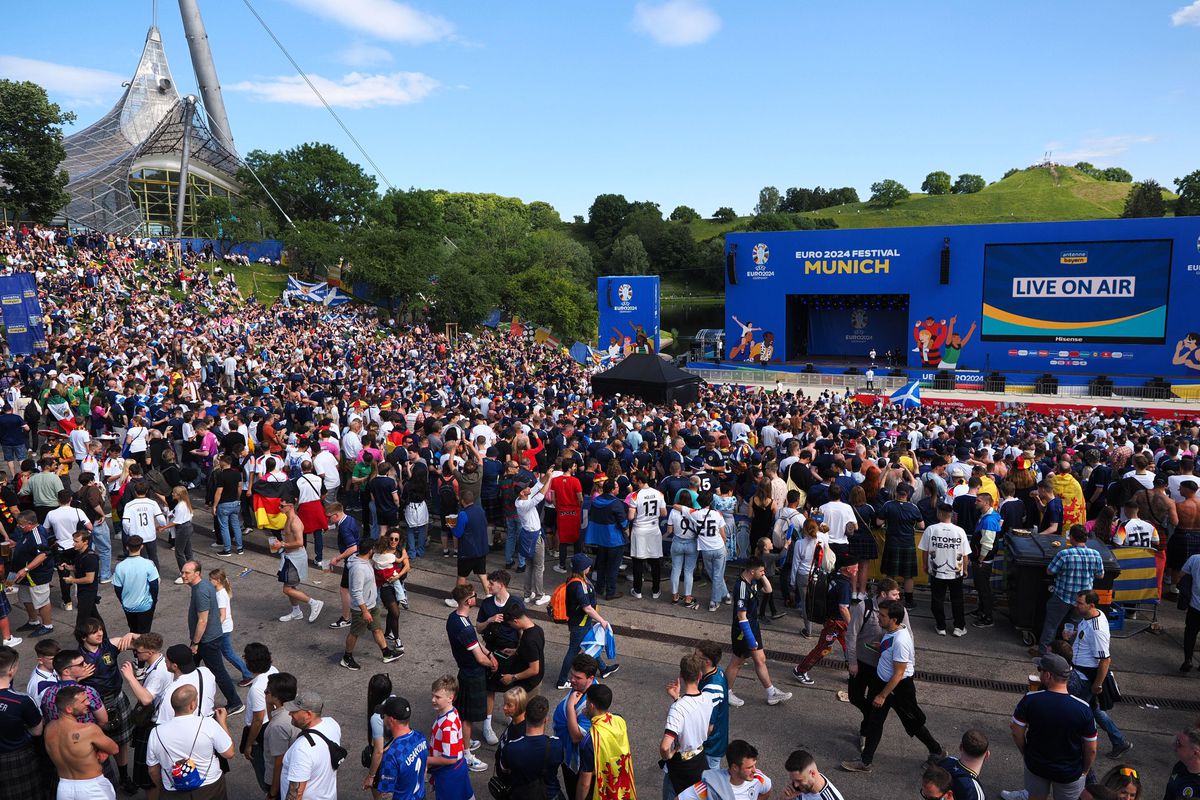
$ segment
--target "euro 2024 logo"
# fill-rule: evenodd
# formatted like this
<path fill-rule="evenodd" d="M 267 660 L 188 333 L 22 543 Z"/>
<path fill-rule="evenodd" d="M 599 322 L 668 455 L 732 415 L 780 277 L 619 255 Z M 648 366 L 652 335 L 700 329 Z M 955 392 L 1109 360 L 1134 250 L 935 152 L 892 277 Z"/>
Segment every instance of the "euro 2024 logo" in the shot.
<path fill-rule="evenodd" d="M 855 309 L 851 314 L 851 326 L 857 331 L 862 331 L 868 326 L 868 317 L 867 312 L 863 309 Z"/>
<path fill-rule="evenodd" d="M 752 247 L 751 256 L 754 264 L 760 267 L 766 265 L 769 259 L 769 250 L 766 244 L 760 243 Z"/>
<path fill-rule="evenodd" d="M 622 304 L 626 305 L 631 302 L 633 295 L 633 290 L 631 284 L 625 283 L 618 286 L 618 296 Z"/>

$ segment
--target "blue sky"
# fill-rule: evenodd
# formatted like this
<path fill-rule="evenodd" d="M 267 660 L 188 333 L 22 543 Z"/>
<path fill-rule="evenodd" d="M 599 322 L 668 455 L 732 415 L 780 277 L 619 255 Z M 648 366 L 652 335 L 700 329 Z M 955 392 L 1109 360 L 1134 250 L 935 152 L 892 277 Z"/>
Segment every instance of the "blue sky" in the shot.
<path fill-rule="evenodd" d="M 981 173 L 989 181 L 1052 150 L 1056 161 L 1126 166 L 1135 176 L 1165 183 L 1200 167 L 1196 133 L 1200 128 L 1200 0 L 1010 0 L 1006 3 L 782 0 L 508 0 L 493 3 L 380 0 L 251 0 L 307 72 L 313 76 L 393 185 L 495 193 L 548 201 L 568 220 L 604 191 L 659 203 L 665 212 L 686 203 L 707 216 L 723 204 L 749 214 L 761 186 L 855 186 L 864 197 L 871 182 L 892 176 L 915 190 L 929 170 Z M 107 110 L 136 63 L 151 16 L 151 0 L 61 1 L 31 6 L 0 44 L 0 77 L 38 80 L 86 126 Z M 306 141 L 327 141 L 365 163 L 239 0 L 200 0 L 238 149 L 279 150 Z M 161 0 L 159 22 L 177 83 L 186 92 L 195 87 L 176 2 Z"/>

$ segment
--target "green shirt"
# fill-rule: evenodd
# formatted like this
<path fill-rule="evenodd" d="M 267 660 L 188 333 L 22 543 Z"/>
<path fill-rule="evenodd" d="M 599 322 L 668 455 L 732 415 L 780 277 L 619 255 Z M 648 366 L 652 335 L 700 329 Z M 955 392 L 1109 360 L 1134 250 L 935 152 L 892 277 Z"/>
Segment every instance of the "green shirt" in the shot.
<path fill-rule="evenodd" d="M 30 477 L 19 493 L 23 496 L 32 495 L 34 506 L 53 507 L 58 507 L 58 492 L 62 491 L 64 487 L 58 475 L 52 472 L 40 472 Z"/>

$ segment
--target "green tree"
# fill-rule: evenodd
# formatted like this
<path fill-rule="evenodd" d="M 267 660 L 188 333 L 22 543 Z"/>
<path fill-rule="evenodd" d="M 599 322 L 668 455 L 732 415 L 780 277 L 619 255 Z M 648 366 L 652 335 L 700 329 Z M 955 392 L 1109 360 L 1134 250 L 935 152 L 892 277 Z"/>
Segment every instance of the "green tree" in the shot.
<path fill-rule="evenodd" d="M 1022 171 L 1018 168 L 1010 168 L 1002 175 L 1002 180 L 1006 179 L 1009 177 Z"/>
<path fill-rule="evenodd" d="M 230 245 L 275 238 L 278 234 L 278 227 L 274 216 L 264 209 L 242 198 L 232 198 L 220 196 L 205 197 L 196 204 L 197 227 L 196 232 L 199 236 L 221 242 L 227 252 Z"/>
<path fill-rule="evenodd" d="M 1119 167 L 1111 167 L 1103 170 L 1101 174 L 1103 180 L 1114 182 L 1131 183 L 1133 179 L 1132 175 L 1129 171 Z"/>
<path fill-rule="evenodd" d="M 650 263 L 648 254 L 640 238 L 632 233 L 621 237 L 612 246 L 609 261 L 609 268 L 614 274 L 633 275 L 643 275 L 649 272 Z"/>
<path fill-rule="evenodd" d="M 543 201 L 533 201 L 527 205 L 531 228 L 535 231 L 552 229 L 561 227 L 562 223 L 561 217 L 551 204 Z"/>
<path fill-rule="evenodd" d="M 884 179 L 871 185 L 871 196 L 868 202 L 873 206 L 885 208 L 890 208 L 901 202 L 908 200 L 910 193 L 901 183 L 893 179 Z"/>
<path fill-rule="evenodd" d="M 251 151 L 245 158 L 247 166 L 252 168 L 275 201 L 293 222 L 308 220 L 329 222 L 344 227 L 362 223 L 378 202 L 376 180 L 330 144 L 307 143 L 285 151 L 270 153 L 259 150 Z M 246 167 L 238 173 L 247 198 L 275 212 L 280 213 Z M 286 221 L 280 214 L 279 223 L 284 225 Z"/>
<path fill-rule="evenodd" d="M 586 286 L 591 285 L 596 276 L 592 257 L 586 246 L 561 231 L 555 230 L 535 231 L 526 241 L 513 263 L 509 268 L 509 272 L 518 272 L 529 266 L 540 266 L 547 269 L 564 270 L 580 284 Z"/>
<path fill-rule="evenodd" d="M 671 213 L 670 220 L 675 222 L 690 223 L 701 219 L 699 213 L 694 209 L 685 205 L 678 205 Z"/>
<path fill-rule="evenodd" d="M 0 206 L 16 210 L 37 222 L 49 222 L 69 200 L 65 187 L 69 179 L 68 173 L 58 168 L 67 155 L 62 143 L 62 126 L 75 120 L 75 115 L 50 102 L 44 89 L 35 83 L 0 79 Z"/>
<path fill-rule="evenodd" d="M 493 262 L 455 250 L 430 278 L 431 285 L 426 286 L 421 292 L 430 302 L 430 319 L 437 325 L 455 321 L 465 328 L 470 328 L 480 323 L 494 307 L 503 287 L 503 276 Z"/>
<path fill-rule="evenodd" d="M 1155 180 L 1147 180 L 1133 185 L 1127 197 L 1125 206 L 1121 217 L 1126 218 L 1159 217 L 1165 216 L 1166 211 L 1166 204 L 1162 195 L 1163 189 Z"/>
<path fill-rule="evenodd" d="M 603 253 L 608 253 L 620 231 L 624 226 L 626 218 L 630 210 L 630 204 L 622 194 L 602 194 L 597 196 L 589 209 L 588 218 L 589 235 Z"/>
<path fill-rule="evenodd" d="M 951 191 L 955 194 L 972 194 L 980 191 L 987 185 L 982 176 L 975 174 L 968 174 L 964 173 L 959 175 L 952 187 Z"/>
<path fill-rule="evenodd" d="M 934 171 L 927 175 L 921 186 L 921 191 L 930 195 L 944 195 L 950 193 L 951 189 L 951 178 L 950 174 L 944 171 Z"/>
<path fill-rule="evenodd" d="M 532 320 L 538 324 L 550 327 L 564 342 L 569 339 L 589 340 L 593 338 L 596 324 L 595 299 L 588 284 L 580 283 L 569 269 L 544 263 L 537 263 L 508 278 L 501 298 L 504 307 L 520 318 Z"/>
<path fill-rule="evenodd" d="M 1200 169 L 1174 181 L 1178 197 L 1175 203 L 1175 216 L 1181 216 L 1200 215 Z"/>
<path fill-rule="evenodd" d="M 293 225 L 282 229 L 283 240 L 291 262 L 309 274 L 323 274 L 324 267 L 336 263 L 345 253 L 345 232 L 332 222 L 317 220 L 299 220 Z"/>
<path fill-rule="evenodd" d="M 720 207 L 713 213 L 712 218 L 714 221 L 723 222 L 731 222 L 737 218 L 736 212 L 731 207 Z"/>
<path fill-rule="evenodd" d="M 773 186 L 767 186 L 760 190 L 758 202 L 754 210 L 755 214 L 773 213 L 779 209 L 781 199 L 779 190 Z"/>

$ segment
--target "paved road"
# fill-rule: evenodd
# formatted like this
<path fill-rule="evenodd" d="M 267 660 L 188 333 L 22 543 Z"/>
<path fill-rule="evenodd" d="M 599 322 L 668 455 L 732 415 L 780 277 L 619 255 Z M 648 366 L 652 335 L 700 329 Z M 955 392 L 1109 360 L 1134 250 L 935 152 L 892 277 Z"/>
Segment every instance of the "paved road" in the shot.
<path fill-rule="evenodd" d="M 344 633 L 327 627 L 338 615 L 338 575 L 310 571 L 310 592 L 328 603 L 317 623 L 277 621 L 288 608 L 275 578 L 276 560 L 267 553 L 262 533 L 251 534 L 244 557 L 219 558 L 208 546 L 207 517 L 200 512 L 194 545 L 205 570 L 223 564 L 234 585 L 235 647 L 259 640 L 271 648 L 277 668 L 297 674 L 301 688 L 317 689 L 325 698 L 327 714 L 339 720 L 350 755 L 339 776 L 342 797 L 364 796 L 359 789 L 364 772 L 356 758 L 366 739 L 366 686 L 371 674 L 387 672 L 397 690 L 414 704 L 414 726 L 428 731 L 433 719 L 428 688 L 435 677 L 455 670 L 443 632 L 448 609 L 441 603 L 452 584 L 453 561 L 435 555 L 419 562 L 409 583 L 411 610 L 402 614 L 401 633 L 408 655 L 391 665 L 382 664 L 372 643 L 361 640 L 356 654 L 364 670 L 352 673 L 338 667 Z M 835 697 L 845 673 L 818 666 L 815 687 L 794 686 L 788 661 L 772 660 L 769 665 L 777 685 L 795 693 L 791 702 L 768 708 L 752 675 L 745 669 L 735 690 L 748 702 L 732 715 L 732 736 L 752 741 L 761 751 L 760 765 L 775 781 L 784 778 L 782 763 L 792 749 L 808 748 L 847 799 L 916 796 L 924 748 L 904 735 L 896 719 L 890 720 L 871 775 L 840 773 L 836 762 L 855 756 L 857 711 Z M 668 702 L 663 688 L 676 672 L 684 641 L 705 636 L 727 644 L 730 610 L 682 612 L 665 601 L 623 599 L 603 609 L 611 622 L 632 632 L 619 638 L 621 671 L 609 680 L 615 694 L 614 710 L 628 719 L 639 789 L 643 797 L 658 798 L 662 781 L 654 766 Z M 990 796 L 1020 785 L 1021 763 L 1008 735 L 1008 719 L 1019 694 L 946 683 L 918 682 L 918 693 L 930 719 L 929 728 L 951 752 L 968 726 L 984 729 L 994 746 L 981 782 Z M 963 639 L 936 637 L 927 610 L 921 609 L 915 619 L 918 670 L 1017 684 L 1024 682 L 1031 663 L 1014 632 L 1002 623 L 990 631 L 973 631 Z M 1197 701 L 1198 678 L 1178 676 L 1182 615 L 1172 609 L 1163 613 L 1166 633 L 1114 640 L 1115 663 L 1125 693 Z M 1171 733 L 1196 720 L 1200 713 L 1121 704 L 1113 715 L 1136 745 L 1128 760 L 1143 773 L 1147 798 L 1160 797 L 1171 764 Z M 154 627 L 171 643 L 186 641 L 187 588 L 174 585 L 172 552 L 160 549 L 166 579 Z M 766 646 L 785 655 L 806 652 L 809 641 L 797 637 L 792 619 L 763 626 Z M 542 688 L 555 702 L 561 694 L 551 684 L 566 647 L 565 629 L 546 621 L 548 677 Z M 259 797 L 248 763 L 240 762 L 230 775 L 232 797 Z M 125 632 L 114 598 L 106 597 L 103 604 L 116 634 Z M 486 773 L 473 776 L 478 798 L 487 800 Z M 22 671 L 29 669 L 31 647 L 23 645 Z M 478 755 L 490 765 L 494 749 L 485 745 Z M 548 571 L 547 586 L 555 585 L 560 576 Z M 1100 757 L 1103 770 L 1114 763 Z M 69 616 L 56 608 L 59 621 Z"/>

